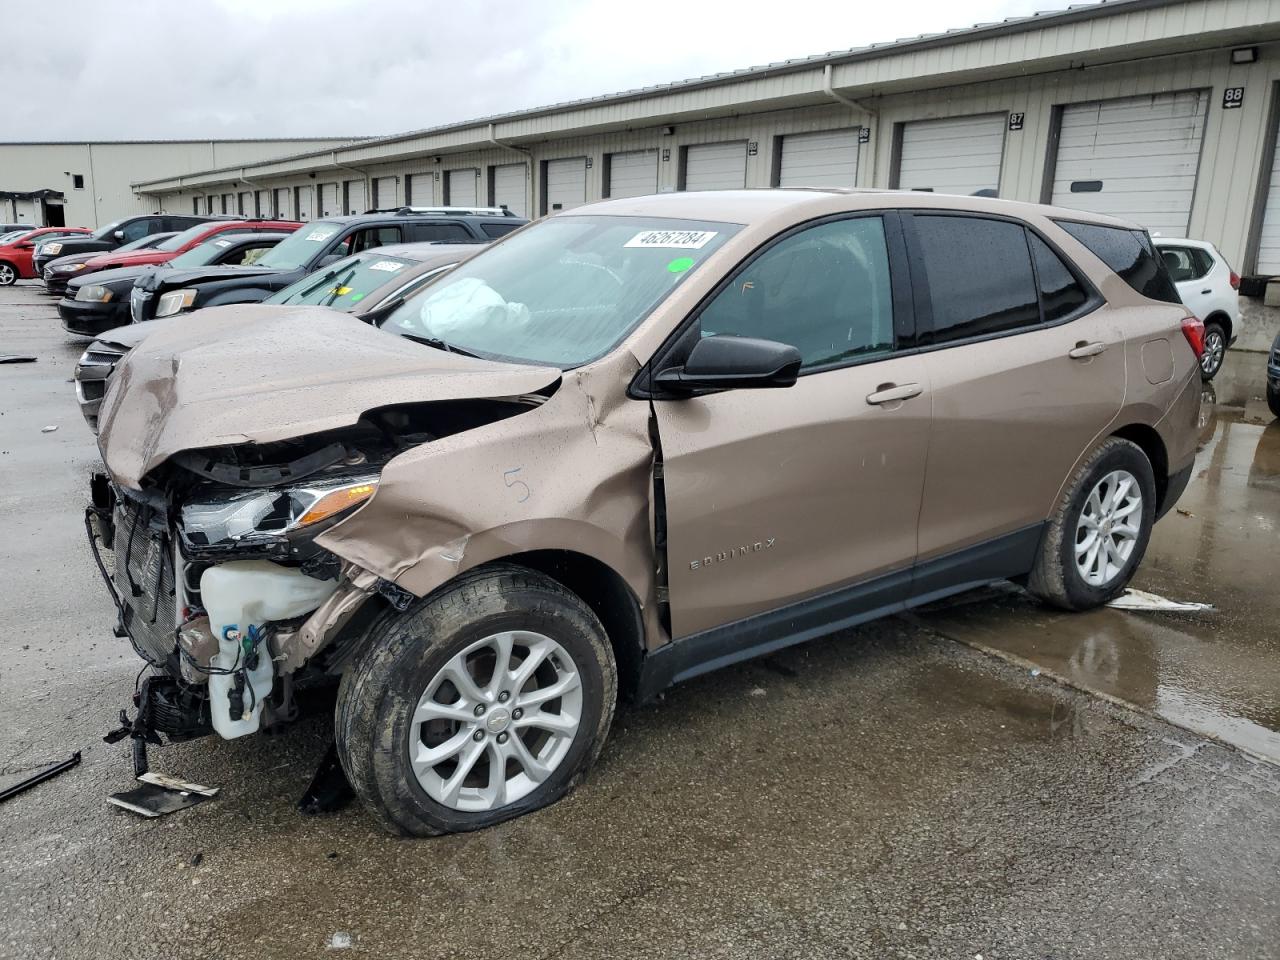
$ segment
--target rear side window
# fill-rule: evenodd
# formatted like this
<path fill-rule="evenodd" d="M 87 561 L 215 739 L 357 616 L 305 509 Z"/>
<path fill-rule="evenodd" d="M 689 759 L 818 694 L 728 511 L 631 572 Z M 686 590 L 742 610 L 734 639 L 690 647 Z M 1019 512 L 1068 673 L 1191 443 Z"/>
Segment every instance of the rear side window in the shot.
<path fill-rule="evenodd" d="M 1028 232 L 1036 273 L 1043 312 L 1045 322 L 1053 322 L 1069 315 L 1086 303 L 1089 298 L 1088 293 L 1059 257 L 1040 237 Z"/>
<path fill-rule="evenodd" d="M 490 223 L 482 223 L 481 228 L 485 235 L 491 238 L 497 238 L 505 235 L 517 229 L 522 224 Z"/>
<path fill-rule="evenodd" d="M 1212 269 L 1213 261 L 1207 252 L 1199 248 L 1162 246 L 1158 249 L 1172 280 L 1176 283 L 1201 279 Z"/>
<path fill-rule="evenodd" d="M 417 242 L 464 242 L 472 240 L 472 234 L 463 226 L 456 223 L 413 224 L 410 228 Z"/>
<path fill-rule="evenodd" d="M 1037 289 L 1024 228 L 1017 223 L 969 217 L 916 215 L 912 218 L 928 276 L 932 308 L 932 330 L 920 331 L 921 344 L 933 344 L 996 334 L 1041 323 Z"/>
<path fill-rule="evenodd" d="M 1149 236 L 1145 231 L 1068 221 L 1054 221 L 1063 229 L 1087 248 L 1137 292 L 1152 299 L 1173 303 L 1182 302 L 1162 259 L 1156 252 Z"/>

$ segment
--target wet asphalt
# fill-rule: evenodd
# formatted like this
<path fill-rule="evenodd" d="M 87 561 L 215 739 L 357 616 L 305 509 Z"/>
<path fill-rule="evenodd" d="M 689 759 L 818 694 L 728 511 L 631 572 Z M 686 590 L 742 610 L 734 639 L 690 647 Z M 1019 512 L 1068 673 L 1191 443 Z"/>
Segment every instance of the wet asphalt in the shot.
<path fill-rule="evenodd" d="M 322 715 L 282 735 L 227 742 L 209 739 L 152 750 L 153 767 L 222 788 L 216 801 L 147 822 L 105 804 L 106 794 L 130 787 L 127 745 L 100 741 L 129 695 L 139 666 L 125 642 L 111 637 L 111 608 L 83 542 L 82 504 L 96 452 L 67 383 L 84 342 L 66 336 L 36 287 L 0 289 L 0 354 L 33 353 L 37 364 L 0 367 L 0 786 L 81 749 L 82 765 L 0 806 L 0 958 L 530 957 L 1205 958 L 1280 958 L 1280 732 L 1276 523 L 1280 520 L 1280 434 L 1260 404 L 1262 355 L 1231 353 L 1208 412 L 1195 477 L 1180 507 L 1159 525 L 1136 585 L 1171 597 L 1215 603 L 1205 614 L 1049 614 L 1012 589 L 989 589 L 910 617 L 874 624 L 684 684 L 650 707 L 622 709 L 600 763 L 585 784 L 556 807 L 482 833 L 410 842 L 382 835 L 355 807 L 315 820 L 293 810 L 331 733 Z"/>

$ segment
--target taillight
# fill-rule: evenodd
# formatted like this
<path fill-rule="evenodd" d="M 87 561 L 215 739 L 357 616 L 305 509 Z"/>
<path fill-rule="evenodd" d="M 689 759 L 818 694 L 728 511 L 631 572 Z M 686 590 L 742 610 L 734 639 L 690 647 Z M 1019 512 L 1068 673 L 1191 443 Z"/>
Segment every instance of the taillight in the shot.
<path fill-rule="evenodd" d="M 1231 287 L 1235 290 L 1239 290 L 1241 277 L 1235 272 L 1231 271 L 1229 275 L 1229 282 Z"/>
<path fill-rule="evenodd" d="M 1204 338 L 1205 330 L 1203 322 L 1196 317 L 1190 316 L 1183 319 L 1181 323 L 1182 331 L 1195 355 L 1197 361 L 1201 358 L 1204 352 Z"/>

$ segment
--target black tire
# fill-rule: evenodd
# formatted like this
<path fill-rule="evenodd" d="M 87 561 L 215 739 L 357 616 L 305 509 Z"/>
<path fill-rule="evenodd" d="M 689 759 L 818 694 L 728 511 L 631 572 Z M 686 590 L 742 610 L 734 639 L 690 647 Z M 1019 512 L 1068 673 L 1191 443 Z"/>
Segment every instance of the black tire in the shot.
<path fill-rule="evenodd" d="M 616 703 L 617 669 L 605 631 L 592 611 L 577 596 L 549 577 L 513 565 L 497 565 L 468 573 L 403 613 L 388 612 L 371 626 L 362 649 L 342 678 L 336 709 L 336 742 L 340 761 L 354 789 L 370 813 L 391 833 L 426 836 L 485 828 L 551 804 L 565 795 L 581 780 L 604 746 Z M 515 629 L 534 630 L 556 641 L 574 661 L 583 690 L 580 724 L 566 755 L 549 777 L 521 799 L 490 811 L 464 812 L 433 800 L 418 780 L 409 761 L 411 721 L 419 699 L 441 668 L 466 646 L 493 634 Z"/>
<path fill-rule="evenodd" d="M 1095 608 L 1115 598 L 1124 590 L 1145 553 L 1155 519 L 1156 491 L 1152 466 L 1142 449 L 1128 440 L 1112 436 L 1098 447 L 1074 473 L 1049 521 L 1027 584 L 1028 591 L 1047 604 L 1066 610 L 1079 611 Z M 1075 559 L 1076 533 L 1081 514 L 1090 495 L 1101 480 L 1114 470 L 1126 470 L 1137 479 L 1142 496 L 1141 527 L 1135 539 L 1134 548 L 1115 578 L 1100 587 L 1088 583 L 1077 567 Z"/>
<path fill-rule="evenodd" d="M 18 269 L 8 262 L 0 261 L 0 286 L 9 286 L 15 284 L 18 277 Z"/>
<path fill-rule="evenodd" d="M 1212 380 L 1220 370 L 1225 359 L 1225 354 L 1227 347 L 1227 338 L 1225 330 L 1219 322 L 1211 321 L 1205 324 L 1204 340 L 1205 352 L 1200 364 L 1201 379 L 1206 382 Z M 1206 361 L 1209 365 L 1205 366 Z"/>
<path fill-rule="evenodd" d="M 1274 417 L 1280 418 L 1280 389 L 1268 382 L 1266 393 L 1266 397 L 1268 406 Z"/>

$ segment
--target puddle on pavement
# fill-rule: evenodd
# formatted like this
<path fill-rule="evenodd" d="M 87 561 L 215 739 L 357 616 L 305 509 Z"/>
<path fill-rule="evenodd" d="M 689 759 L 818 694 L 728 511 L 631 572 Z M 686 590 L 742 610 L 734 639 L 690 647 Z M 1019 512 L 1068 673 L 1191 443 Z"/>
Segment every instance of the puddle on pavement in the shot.
<path fill-rule="evenodd" d="M 1253 395 L 1228 385 L 1230 396 L 1242 405 L 1210 407 L 1202 418 L 1202 442 L 1192 481 L 1177 507 L 1159 523 L 1133 586 L 1175 599 L 1213 602 L 1216 610 L 1202 614 L 1139 613 L 1105 609 L 1083 614 L 1067 614 L 1048 610 L 1012 586 L 990 588 L 920 611 L 923 622 L 944 634 L 1037 663 L 1084 688 L 1117 697 L 1176 724 L 1280 762 L 1280 592 L 1275 585 L 1280 544 L 1280 422 L 1258 416 Z"/>

